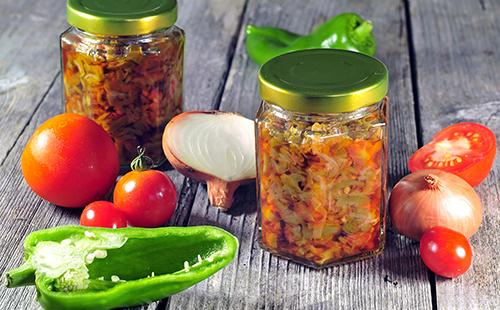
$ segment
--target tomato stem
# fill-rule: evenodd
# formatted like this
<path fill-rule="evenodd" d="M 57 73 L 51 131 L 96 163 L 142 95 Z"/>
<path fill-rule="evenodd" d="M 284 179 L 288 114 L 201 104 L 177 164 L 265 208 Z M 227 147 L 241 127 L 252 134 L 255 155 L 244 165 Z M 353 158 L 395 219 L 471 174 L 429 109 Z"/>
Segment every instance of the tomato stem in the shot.
<path fill-rule="evenodd" d="M 131 169 L 134 171 L 142 171 L 147 170 L 152 168 L 154 164 L 153 160 L 149 157 L 145 155 L 145 148 L 141 146 L 137 147 L 138 156 L 133 159 L 130 165 Z"/>

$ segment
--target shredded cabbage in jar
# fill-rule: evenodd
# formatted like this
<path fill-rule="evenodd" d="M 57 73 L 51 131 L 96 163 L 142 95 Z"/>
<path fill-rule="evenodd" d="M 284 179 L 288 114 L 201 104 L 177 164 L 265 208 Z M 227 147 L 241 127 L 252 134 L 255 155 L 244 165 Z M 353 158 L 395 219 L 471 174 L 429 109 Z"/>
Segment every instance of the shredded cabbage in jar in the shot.
<path fill-rule="evenodd" d="M 258 125 L 258 152 L 261 216 L 261 244 L 272 252 L 319 266 L 380 249 L 384 221 L 385 191 L 385 178 L 383 174 L 385 170 L 385 124 L 378 111 L 371 112 L 359 118 L 336 123 L 329 120 L 313 121 L 286 119 L 270 111 L 264 111 Z"/>
<path fill-rule="evenodd" d="M 166 35 L 160 34 L 140 40 L 128 41 L 124 38 L 108 39 L 97 37 L 87 37 L 70 32 L 64 35 L 61 44 L 65 102 L 66 111 L 84 115 L 94 120 L 104 128 L 112 137 L 119 152 L 121 165 L 128 165 L 137 154 L 137 147 L 141 146 L 145 148 L 149 157 L 156 161 L 163 159 L 161 140 L 164 127 L 171 118 L 182 111 L 183 52 L 184 38 L 182 30 L 173 26 Z"/>

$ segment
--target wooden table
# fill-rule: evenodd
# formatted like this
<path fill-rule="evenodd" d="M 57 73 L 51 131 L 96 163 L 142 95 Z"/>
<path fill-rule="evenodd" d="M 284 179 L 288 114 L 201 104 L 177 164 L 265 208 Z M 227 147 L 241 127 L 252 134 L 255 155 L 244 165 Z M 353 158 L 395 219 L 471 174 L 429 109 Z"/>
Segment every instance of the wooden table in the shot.
<path fill-rule="evenodd" d="M 387 64 L 390 74 L 390 186 L 407 173 L 407 158 L 420 146 L 431 139 L 433 134 L 443 127 L 459 121 L 476 121 L 485 124 L 500 134 L 500 26 L 500 2 L 496 0 L 381 0 L 377 1 L 321 0 L 199 0 L 181 1 L 179 24 L 187 33 L 185 95 L 186 109 L 218 109 L 239 112 L 253 119 L 259 104 L 257 88 L 257 66 L 250 61 L 245 50 L 245 25 L 249 23 L 284 27 L 303 34 L 317 24 L 340 12 L 354 11 L 373 21 L 378 44 L 378 57 Z M 500 165 L 498 160 L 487 180 L 477 188 L 484 204 L 484 221 L 479 231 L 471 240 L 475 253 L 473 267 L 463 276 L 453 280 L 445 280 L 427 271 L 419 257 L 418 244 L 398 235 L 389 228 L 386 251 L 378 258 L 335 268 L 317 271 L 275 257 L 260 249 L 256 241 L 257 232 L 255 186 L 250 184 L 238 191 L 234 207 L 227 214 L 209 206 L 205 187 L 173 171 L 168 172 L 176 184 L 180 199 L 171 226 L 206 224 L 220 226 L 238 236 L 240 243 L 239 255 L 232 264 L 209 279 L 179 294 L 143 308 L 152 309 L 479 309 L 500 309 L 500 240 L 497 236 L 500 225 Z M 67 26 L 65 19 L 65 0 L 19 0 L 0 2 L 0 164 L 0 274 L 22 262 L 22 240 L 31 231 L 66 224 L 78 224 L 79 212 L 55 207 L 36 196 L 24 182 L 20 172 L 19 159 L 25 143 L 36 127 L 50 117 L 62 112 L 58 36 Z M 0 289 L 0 309 L 37 309 L 34 288 L 4 289 Z"/>

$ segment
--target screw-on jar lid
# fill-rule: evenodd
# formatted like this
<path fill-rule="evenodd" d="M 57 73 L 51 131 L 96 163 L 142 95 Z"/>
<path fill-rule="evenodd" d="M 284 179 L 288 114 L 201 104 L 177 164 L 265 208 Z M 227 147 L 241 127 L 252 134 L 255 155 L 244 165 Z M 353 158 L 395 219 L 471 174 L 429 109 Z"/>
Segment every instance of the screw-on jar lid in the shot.
<path fill-rule="evenodd" d="M 259 72 L 260 93 L 263 100 L 279 106 L 286 110 L 308 113 L 329 113 L 350 112 L 373 104 L 383 99 L 388 90 L 388 71 L 384 64 L 375 58 L 362 54 L 345 50 L 329 49 L 310 49 L 293 52 L 278 56 L 270 60 L 262 66 Z"/>
<path fill-rule="evenodd" d="M 149 33 L 160 29 L 167 28 L 173 25 L 177 18 L 177 0 L 172 0 L 68 0 L 67 5 L 67 19 L 69 24 L 75 27 L 94 34 L 111 35 L 136 35 Z"/>

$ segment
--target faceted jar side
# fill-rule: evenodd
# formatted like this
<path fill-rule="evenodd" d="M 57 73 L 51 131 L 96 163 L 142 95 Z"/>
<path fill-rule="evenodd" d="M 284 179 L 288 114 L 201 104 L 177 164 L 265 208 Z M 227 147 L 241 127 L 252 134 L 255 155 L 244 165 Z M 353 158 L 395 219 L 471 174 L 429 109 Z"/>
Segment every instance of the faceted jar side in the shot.
<path fill-rule="evenodd" d="M 262 247 L 277 255 L 315 268 L 326 267 L 374 256 L 382 251 L 385 238 L 387 155 L 386 100 L 377 104 L 348 113 L 324 114 L 305 114 L 287 111 L 267 102 L 263 102 L 257 118 L 257 180 L 259 206 L 260 242 Z"/>
<path fill-rule="evenodd" d="M 104 128 L 112 137 L 120 155 L 121 165 L 128 165 L 137 154 L 137 147 L 144 147 L 148 156 L 158 163 L 164 159 L 161 149 L 161 138 L 164 127 L 171 118 L 182 111 L 183 99 L 182 92 L 183 74 L 184 32 L 176 26 L 141 36 L 97 36 L 72 27 L 61 35 L 61 59 L 62 63 L 65 111 L 84 115 L 94 120 Z"/>

